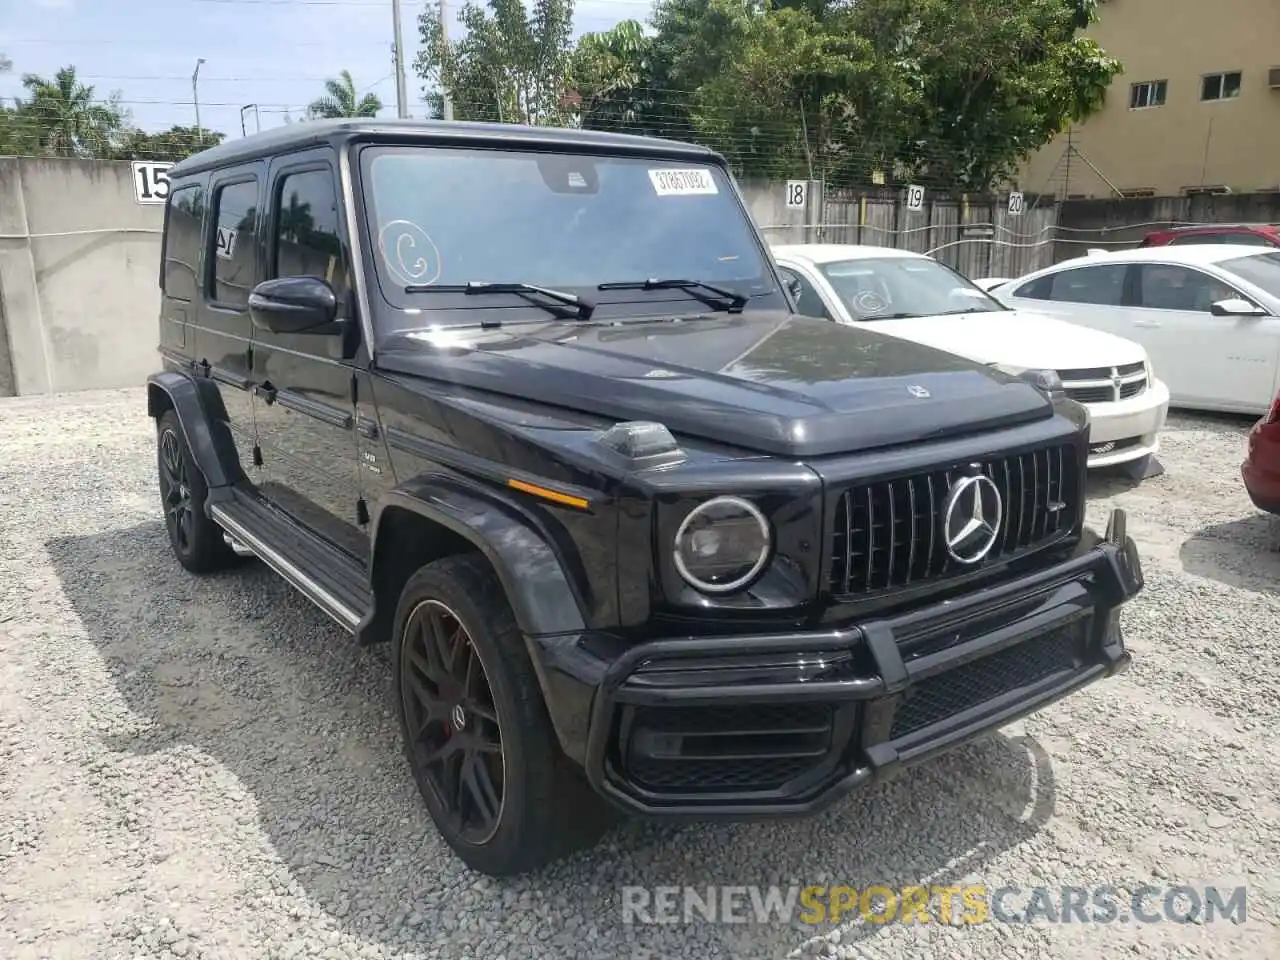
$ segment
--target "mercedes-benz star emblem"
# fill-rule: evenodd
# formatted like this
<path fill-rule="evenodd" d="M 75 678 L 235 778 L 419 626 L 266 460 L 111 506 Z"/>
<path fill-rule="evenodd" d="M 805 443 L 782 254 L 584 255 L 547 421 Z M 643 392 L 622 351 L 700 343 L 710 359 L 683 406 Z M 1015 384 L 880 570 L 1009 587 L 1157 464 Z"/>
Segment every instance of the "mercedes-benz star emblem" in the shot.
<path fill-rule="evenodd" d="M 908 392 L 914 397 L 919 398 L 929 398 L 931 393 L 923 386 L 913 384 L 907 387 Z"/>
<path fill-rule="evenodd" d="M 974 475 L 961 478 L 951 487 L 943 504 L 942 525 L 943 541 L 950 556 L 958 562 L 967 565 L 978 563 L 992 550 L 998 538 L 1002 517 L 1003 506 L 998 488 L 990 478 L 984 475 Z"/>

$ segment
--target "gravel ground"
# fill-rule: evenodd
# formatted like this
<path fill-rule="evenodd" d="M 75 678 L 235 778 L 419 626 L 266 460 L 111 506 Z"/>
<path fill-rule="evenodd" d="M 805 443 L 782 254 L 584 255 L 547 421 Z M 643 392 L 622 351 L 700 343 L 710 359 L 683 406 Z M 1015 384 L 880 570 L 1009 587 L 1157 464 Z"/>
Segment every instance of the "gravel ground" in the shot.
<path fill-rule="evenodd" d="M 463 870 L 438 841 L 403 765 L 389 704 L 386 650 L 364 651 L 259 564 L 209 579 L 186 576 L 168 553 L 155 491 L 153 435 L 140 391 L 0 401 L 0 818 L 0 956 L 7 958 L 297 957 L 624 958 L 923 957 L 1280 957 L 1280 760 L 1273 745 L 1280 720 L 1279 532 L 1248 503 L 1237 476 L 1247 423 L 1174 415 L 1164 439 L 1165 474 L 1138 485 L 1094 483 L 1090 515 L 1099 523 L 1112 502 L 1125 506 L 1145 557 L 1148 587 L 1125 616 L 1135 669 L 808 821 L 760 826 L 622 826 L 596 849 L 523 881 L 496 882 Z M 1031 886 L 1248 885 L 1247 922 L 982 925 L 623 924 L 619 893 L 624 885 L 959 883 Z"/>

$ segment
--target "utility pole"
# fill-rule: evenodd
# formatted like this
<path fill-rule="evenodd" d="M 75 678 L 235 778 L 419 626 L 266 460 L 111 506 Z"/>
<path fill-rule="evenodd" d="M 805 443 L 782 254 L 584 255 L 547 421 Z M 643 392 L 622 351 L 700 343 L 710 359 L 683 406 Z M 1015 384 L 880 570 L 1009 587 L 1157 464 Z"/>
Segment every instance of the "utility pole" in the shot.
<path fill-rule="evenodd" d="M 446 0 L 439 0 L 439 19 L 442 45 L 445 57 L 449 57 L 448 9 Z M 442 82 L 441 86 L 442 100 L 442 116 L 444 120 L 449 121 L 453 120 L 453 106 L 450 94 L 446 85 Z M 441 76 L 443 81 L 444 70 L 442 65 Z"/>
<path fill-rule="evenodd" d="M 203 58 L 198 58 L 196 64 L 192 77 L 193 103 L 194 103 L 196 135 L 198 144 L 202 146 L 203 140 L 200 117 L 198 93 L 198 77 L 200 66 L 207 61 Z"/>
<path fill-rule="evenodd" d="M 394 24 L 394 39 L 397 109 L 397 117 L 402 118 L 408 118 L 408 111 L 401 20 L 400 0 L 392 0 L 392 9 Z"/>

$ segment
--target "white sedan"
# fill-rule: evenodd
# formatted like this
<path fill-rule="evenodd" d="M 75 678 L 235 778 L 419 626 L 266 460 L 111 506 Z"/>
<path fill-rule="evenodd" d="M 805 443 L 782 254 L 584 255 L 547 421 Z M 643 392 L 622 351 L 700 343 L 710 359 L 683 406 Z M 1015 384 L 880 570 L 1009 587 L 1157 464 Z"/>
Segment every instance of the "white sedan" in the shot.
<path fill-rule="evenodd" d="M 1016 310 L 1031 309 L 1075 324 L 1133 339 L 1144 347 L 1170 391 L 1172 406 L 1249 414 L 1266 414 L 1280 385 L 1280 251 L 1254 246 L 1208 244 L 1152 247 L 1090 254 L 990 287 L 992 295 Z"/>
<path fill-rule="evenodd" d="M 1067 395 L 1088 407 L 1092 422 L 1088 467 L 1095 468 L 1145 460 L 1157 451 L 1169 401 L 1168 389 L 1153 375 L 1145 350 L 1133 341 L 1027 312 L 1010 310 L 951 268 L 921 254 L 885 247 L 830 244 L 772 245 L 774 259 L 797 293 L 799 312 L 847 324 L 863 324 L 878 332 L 917 342 L 1015 373 L 1033 369 L 1054 370 L 1064 384 Z"/>

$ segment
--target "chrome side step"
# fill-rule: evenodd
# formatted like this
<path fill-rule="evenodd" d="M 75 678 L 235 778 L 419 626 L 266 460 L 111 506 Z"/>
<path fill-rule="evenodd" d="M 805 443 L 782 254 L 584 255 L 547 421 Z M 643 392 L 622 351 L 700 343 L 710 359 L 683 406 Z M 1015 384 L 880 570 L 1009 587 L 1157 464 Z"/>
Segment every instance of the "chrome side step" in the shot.
<path fill-rule="evenodd" d="M 231 535 L 224 532 L 224 540 L 237 556 L 244 557 L 256 557 L 257 555 L 254 551 L 239 541 L 233 538 Z"/>
<path fill-rule="evenodd" d="M 364 572 L 354 561 L 326 546 L 314 536 L 269 508 L 240 496 L 233 501 L 210 504 L 209 515 L 223 530 L 228 541 L 237 552 L 242 549 L 259 558 L 348 632 L 354 633 L 371 601 L 365 582 Z M 289 544 L 297 548 L 286 555 L 284 544 Z"/>

